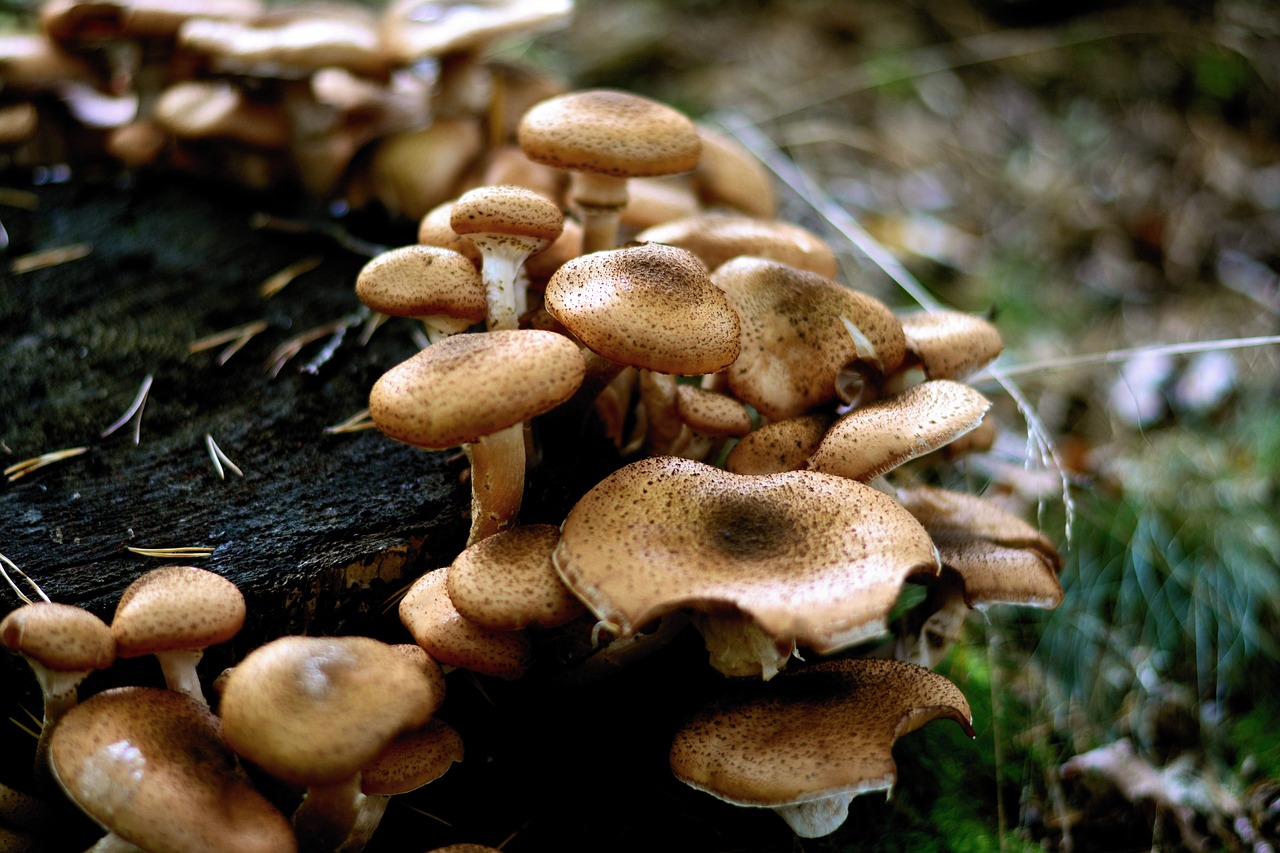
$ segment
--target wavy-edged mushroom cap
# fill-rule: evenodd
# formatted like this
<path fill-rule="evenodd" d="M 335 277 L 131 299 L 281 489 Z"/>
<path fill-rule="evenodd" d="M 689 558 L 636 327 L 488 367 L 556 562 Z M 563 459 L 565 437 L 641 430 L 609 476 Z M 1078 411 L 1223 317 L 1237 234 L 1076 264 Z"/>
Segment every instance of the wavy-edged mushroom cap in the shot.
<path fill-rule="evenodd" d="M 740 256 L 759 257 L 818 274 L 828 279 L 836 277 L 838 269 L 835 253 L 824 240 L 798 225 L 777 220 L 765 220 L 735 213 L 709 212 L 670 221 L 644 230 L 635 237 L 637 241 L 662 243 L 687 249 L 700 258 L 712 272 L 726 262 Z"/>
<path fill-rule="evenodd" d="M 736 805 L 773 808 L 801 837 L 819 837 L 835 831 L 846 819 L 848 806 L 855 795 L 892 788 L 898 775 L 891 751 L 896 739 L 936 719 L 954 719 L 973 737 L 971 710 L 961 691 L 943 676 L 913 664 L 883 659 L 854 659 L 825 662 L 785 674 L 749 695 L 712 702 L 684 724 L 673 740 L 669 762 L 676 777 L 690 786 Z"/>
<path fill-rule="evenodd" d="M 553 561 L 566 584 L 603 621 L 625 638 L 666 612 L 690 608 L 713 653 L 713 665 L 727 674 L 773 674 L 797 643 L 827 654 L 882 632 L 904 580 L 913 574 L 938 572 L 935 549 L 921 525 L 889 496 L 850 480 L 803 471 L 757 476 L 736 475 L 697 462 L 669 457 L 653 457 L 624 466 L 589 491 L 567 515 Z M 738 646 L 743 633 L 758 647 L 746 652 Z"/>
<path fill-rule="evenodd" d="M 227 677 L 220 708 L 223 740 L 237 753 L 277 777 L 301 785 L 337 783 L 358 773 L 399 733 L 424 724 L 438 704 L 431 683 L 421 668 L 390 646 L 366 637 L 319 638 L 292 636 L 271 641 L 250 653 Z"/>
<path fill-rule="evenodd" d="M 524 114 L 518 129 L 518 141 L 529 159 L 561 169 L 599 173 L 621 178 L 666 175 L 692 170 L 698 163 L 701 145 L 696 129 L 687 117 L 668 106 L 634 94 L 610 90 L 585 90 L 557 96 L 541 102 Z"/>
<path fill-rule="evenodd" d="M 553 525 L 537 524 L 518 527 L 495 534 L 469 547 L 460 553 L 448 569 L 447 588 L 449 598 L 462 616 L 483 627 L 503 631 L 514 631 L 534 624 L 549 628 L 565 624 L 583 613 L 585 607 L 563 584 L 552 563 L 552 553 L 560 538 L 559 529 Z"/>
<path fill-rule="evenodd" d="M 151 688 L 125 687 L 99 693 L 65 714 L 53 733 L 50 753 L 55 776 L 70 798 L 93 819 L 123 840 L 150 851 L 291 851 L 297 848 L 288 820 L 242 778 L 234 757 L 219 740 L 217 719 L 206 708 L 184 694 Z"/>
<path fill-rule="evenodd" d="M 441 568 L 430 572 L 418 579 L 400 602 L 399 613 L 401 621 L 413 636 L 415 641 L 435 659 L 443 664 L 509 680 L 520 678 L 532 661 L 532 645 L 523 631 L 496 631 L 485 628 L 467 619 L 458 612 L 449 597 L 447 587 L 449 569 Z"/>
<path fill-rule="evenodd" d="M 428 449 L 444 449 L 471 442 L 546 412 L 568 399 L 581 383 L 586 369 L 579 349 L 571 340 L 551 332 L 531 330 L 508 330 L 458 335 L 436 343 L 387 372 L 375 384 L 370 395 L 370 415 L 379 429 L 394 439 Z"/>
<path fill-rule="evenodd" d="M 729 453 L 725 461 L 726 470 L 739 474 L 768 474 L 802 469 L 819 445 L 833 418 L 825 414 L 812 414 L 794 417 L 762 425 L 742 438 Z"/>
<path fill-rule="evenodd" d="M 597 253 L 577 258 L 562 265 L 548 282 L 545 297 L 546 309 L 589 349 L 608 360 L 661 373 L 697 375 L 722 371 L 738 357 L 740 327 L 738 316 L 722 292 L 714 286 L 701 263 L 691 253 L 675 247 L 651 244 Z"/>
<path fill-rule="evenodd" d="M 999 330 L 985 319 L 961 312 L 941 310 L 930 312 L 915 312 L 900 316 L 909 352 L 919 360 L 927 379 L 962 379 L 995 359 L 1004 348 Z"/>
<path fill-rule="evenodd" d="M 490 0 L 480 3 L 457 0 L 397 0 L 383 11 L 380 28 L 382 47 L 399 64 L 410 64 L 424 58 L 439 57 L 452 52 L 470 51 L 515 35 L 528 35 L 557 26 L 566 21 L 572 10 L 572 2 L 567 0 Z"/>
<path fill-rule="evenodd" d="M 429 245 L 410 245 L 383 252 L 368 262 L 356 277 L 356 295 L 368 308 L 391 316 L 420 317 L 439 315 L 457 320 L 462 330 L 484 319 L 486 307 L 484 286 L 480 275 L 471 261 L 456 251 Z"/>
<path fill-rule="evenodd" d="M 941 447 L 978 426 L 990 405 L 986 397 L 965 385 L 949 380 L 931 380 L 894 395 L 852 410 L 834 423 L 808 462 L 808 468 L 867 482 L 904 463 Z"/>
<path fill-rule="evenodd" d="M 958 572 L 964 584 L 964 599 L 971 608 L 982 609 L 995 604 L 1012 604 L 1052 609 L 1061 603 L 1063 593 L 1058 577 L 1061 567 L 1061 558 L 1051 541 L 1028 523 L 989 500 L 969 494 L 923 486 L 898 491 L 898 499 L 923 525 L 937 545 L 942 563 Z"/>
<path fill-rule="evenodd" d="M 906 343 L 898 320 L 884 304 L 867 295 L 845 288 L 828 278 L 763 258 L 741 257 L 721 265 L 710 278 L 722 290 L 742 318 L 741 354 L 729 371 L 729 384 L 734 394 L 774 421 L 799 415 L 837 396 L 837 379 L 843 367 L 855 361 L 865 361 L 888 373 L 902 361 Z M 852 335 L 851 325 L 862 339 Z"/>

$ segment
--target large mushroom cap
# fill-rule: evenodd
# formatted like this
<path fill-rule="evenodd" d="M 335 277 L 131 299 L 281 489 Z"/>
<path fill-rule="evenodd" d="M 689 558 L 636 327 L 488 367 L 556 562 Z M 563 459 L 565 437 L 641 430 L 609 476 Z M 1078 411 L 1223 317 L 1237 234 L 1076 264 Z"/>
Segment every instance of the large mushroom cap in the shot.
<path fill-rule="evenodd" d="M 470 442 L 546 412 L 568 399 L 581 383 L 586 369 L 579 348 L 565 336 L 537 330 L 506 330 L 482 333 L 457 335 L 436 343 L 384 374 L 375 384 L 370 395 L 370 415 L 380 430 L 392 438 L 427 449 L 444 449 Z"/>
<path fill-rule="evenodd" d="M 545 296 L 546 309 L 592 351 L 611 361 L 669 374 L 701 374 L 718 372 L 733 362 L 739 351 L 739 319 L 722 292 L 713 285 L 701 263 L 691 253 L 675 247 L 649 244 L 635 247 L 589 254 L 563 264 L 549 280 Z"/>
<path fill-rule="evenodd" d="M 122 594 L 112 621 L 111 629 L 120 657 L 127 658 L 170 650 L 202 648 L 231 640 L 243 625 L 247 614 L 242 593 L 232 582 L 212 572 L 189 566 L 169 566 L 150 571 L 136 579 Z"/>
<path fill-rule="evenodd" d="M 871 362 L 881 371 L 890 371 L 904 359 L 905 341 L 900 324 L 888 307 L 873 298 L 844 287 L 826 277 L 763 258 L 739 257 L 720 266 L 711 277 L 741 316 L 741 353 L 729 371 L 729 384 L 735 394 L 773 420 L 795 417 L 837 396 L 837 380 L 842 368 L 859 359 Z M 860 341 L 852 335 L 850 325 L 862 336 Z"/>
<path fill-rule="evenodd" d="M 420 667 L 388 645 L 363 637 L 316 638 L 295 636 L 277 639 L 251 652 L 228 676 L 222 696 L 223 739 L 234 751 L 276 776 L 299 785 L 335 783 L 350 777 L 371 761 L 395 735 L 425 723 L 436 706 L 432 683 Z"/>
<path fill-rule="evenodd" d="M 70 798 L 92 818 L 124 840 L 150 851 L 236 851 L 294 851 L 294 835 L 286 819 L 242 778 L 233 756 L 218 739 L 218 721 L 204 706 L 184 694 L 151 688 L 125 687 L 98 694 L 64 714 L 51 739 L 51 760 L 56 777 Z"/>
<path fill-rule="evenodd" d="M 957 687 L 942 676 L 915 665 L 892 660 L 854 659 L 826 662 L 785 674 L 749 696 L 713 702 L 688 721 L 675 737 L 670 753 L 671 770 L 686 784 L 737 805 L 768 807 L 777 810 L 800 836 L 814 837 L 831 833 L 843 822 L 853 795 L 892 788 L 897 776 L 891 750 L 897 738 L 937 718 L 955 719 L 972 736 L 970 707 Z"/>
<path fill-rule="evenodd" d="M 701 148 L 697 130 L 689 119 L 674 109 L 640 96 L 613 90 L 586 90 L 554 97 L 536 105 L 525 114 L 518 128 L 519 143 L 531 160 L 562 169 L 600 173 L 622 178 L 663 175 L 689 171 L 697 165 Z"/>
<path fill-rule="evenodd" d="M 662 243 L 687 249 L 699 257 L 710 270 L 714 270 L 726 262 L 740 256 L 761 257 L 799 269 L 807 270 L 827 278 L 834 278 L 838 271 L 835 253 L 823 240 L 800 226 L 778 220 L 766 220 L 741 214 L 710 212 L 673 220 L 644 230 L 636 236 L 637 241 Z"/>
<path fill-rule="evenodd" d="M 938 571 L 934 547 L 922 527 L 889 496 L 850 480 L 802 471 L 756 476 L 736 475 L 694 461 L 655 456 L 623 467 L 589 491 L 567 515 L 553 560 L 564 581 L 597 615 L 627 637 L 660 615 L 683 608 L 717 614 L 732 610 L 746 616 L 779 646 L 805 645 L 825 654 L 884 631 L 888 615 L 907 576 Z"/>

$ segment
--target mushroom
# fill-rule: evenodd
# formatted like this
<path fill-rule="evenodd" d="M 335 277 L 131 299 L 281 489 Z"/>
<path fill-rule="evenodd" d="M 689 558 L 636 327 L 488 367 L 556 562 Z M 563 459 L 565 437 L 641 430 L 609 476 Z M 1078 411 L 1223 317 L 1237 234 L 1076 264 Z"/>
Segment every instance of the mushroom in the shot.
<path fill-rule="evenodd" d="M 962 379 L 995 359 L 1002 351 L 1003 343 L 999 332 L 994 325 L 979 317 L 956 311 L 939 310 L 914 312 L 900 316 L 907 345 L 908 357 L 891 380 L 890 389 L 901 390 L 926 379 Z"/>
<path fill-rule="evenodd" d="M 387 210 L 418 221 L 435 207 L 456 196 L 467 172 L 483 150 L 483 135 L 479 121 L 470 116 L 438 118 L 425 128 L 396 131 L 380 138 L 374 144 L 369 170 L 369 179 L 373 193 Z"/>
<path fill-rule="evenodd" d="M 387 315 L 421 319 L 429 341 L 435 343 L 449 336 L 463 332 L 484 319 L 486 308 L 484 284 L 473 264 L 464 256 L 453 250 L 424 245 L 410 245 L 381 253 L 366 264 L 358 274 L 355 287 L 357 297 L 371 309 Z"/>
<path fill-rule="evenodd" d="M 571 172 L 571 200 L 580 212 L 584 233 L 583 252 L 590 253 L 616 247 L 620 211 L 628 204 L 627 179 L 631 177 L 649 177 L 687 172 L 697 166 L 701 145 L 695 126 L 684 116 L 670 107 L 640 96 L 614 90 L 586 90 L 553 97 L 533 106 L 523 117 L 516 133 L 520 145 L 531 160 Z"/>
<path fill-rule="evenodd" d="M 576 344 L 559 334 L 535 330 L 506 330 L 476 334 L 456 335 L 431 346 L 381 376 L 370 393 L 370 415 L 376 426 L 389 437 L 420 447 L 439 450 L 464 445 L 472 466 L 472 519 L 469 545 L 497 532 L 515 520 L 521 504 L 525 473 L 524 421 L 551 410 L 571 397 L 583 380 L 585 365 Z"/>
<path fill-rule="evenodd" d="M 219 741 L 219 722 L 205 706 L 187 695 L 145 687 L 124 687 L 101 692 L 67 713 L 56 728 L 51 743 L 52 766 L 58 782 L 76 805 L 111 834 L 94 849 L 144 849 L 150 851 L 225 851 L 237 853 L 272 853 L 297 849 L 288 820 L 242 777 L 233 754 Z"/>
<path fill-rule="evenodd" d="M 558 206 L 544 195 L 525 188 L 507 185 L 481 187 L 468 191 L 454 202 L 451 211 L 451 225 L 455 233 L 471 240 L 483 256 L 482 271 L 488 308 L 487 325 L 490 330 L 515 329 L 518 325 L 516 288 L 519 282 L 519 271 L 526 258 L 549 247 L 562 234 L 564 218 Z"/>
<path fill-rule="evenodd" d="M 669 246 L 648 244 L 585 255 L 563 264 L 550 278 L 544 297 L 546 310 L 589 349 L 588 376 L 578 397 L 589 404 L 627 364 L 660 373 L 697 375 L 722 371 L 739 355 L 739 318 L 722 292 L 713 285 L 701 263 L 689 251 Z"/>
<path fill-rule="evenodd" d="M 701 124 L 696 126 L 703 146 L 699 164 L 690 176 L 704 206 L 712 209 L 725 207 L 763 219 L 772 219 L 776 214 L 776 199 L 769 173 L 755 156 L 730 136 Z"/>
<path fill-rule="evenodd" d="M 712 456 L 727 437 L 741 438 L 751 431 L 751 419 L 746 407 L 739 401 L 728 395 L 684 384 L 676 387 L 676 410 L 688 434 L 688 440 L 677 454 L 692 459 L 704 459 Z"/>
<path fill-rule="evenodd" d="M 808 469 L 835 474 L 868 483 L 906 462 L 943 446 L 978 426 L 991 403 L 984 396 L 969 387 L 950 380 L 930 380 L 901 393 L 852 410 L 834 423 L 808 461 Z"/>
<path fill-rule="evenodd" d="M 46 601 L 34 601 L 13 610 L 0 623 L 0 643 L 7 649 L 22 655 L 31 667 L 41 688 L 44 706 L 40 736 L 37 742 L 34 765 L 37 780 L 47 780 L 49 738 L 58 720 L 78 702 L 77 687 L 92 671 L 109 667 L 117 659 L 116 644 L 107 625 L 95 615 L 83 608 Z"/>
<path fill-rule="evenodd" d="M 443 664 L 508 680 L 521 678 L 532 661 L 532 647 L 524 631 L 491 630 L 473 622 L 460 614 L 448 595 L 448 568 L 442 568 L 427 573 L 417 580 L 399 604 L 399 617 L 419 645 L 434 659 Z"/>
<path fill-rule="evenodd" d="M 640 232 L 635 239 L 641 242 L 654 242 L 677 246 L 691 251 L 713 272 L 724 263 L 742 255 L 762 258 L 814 273 L 828 279 L 834 278 L 838 270 L 835 253 L 826 242 L 801 226 L 778 220 L 767 220 L 735 213 L 707 212 L 668 221 Z"/>
<path fill-rule="evenodd" d="M 555 571 L 551 555 L 560 538 L 559 529 L 553 525 L 535 524 L 508 529 L 472 545 L 459 554 L 449 568 L 447 575 L 448 598 L 463 617 L 485 628 L 503 631 L 516 631 L 532 624 L 547 628 L 563 625 L 585 612 L 582 603 L 568 591 Z"/>
<path fill-rule="evenodd" d="M 710 277 L 742 317 L 741 354 L 727 373 L 733 394 L 774 420 L 798 416 L 836 398 L 838 376 L 851 363 L 863 364 L 872 375 L 894 370 L 905 354 L 905 341 L 900 325 L 887 306 L 869 296 L 843 287 L 828 277 L 762 258 L 740 257 L 720 265 Z"/>
<path fill-rule="evenodd" d="M 692 609 L 695 626 L 703 633 L 715 668 L 728 675 L 774 676 L 799 644 L 826 655 L 886 631 L 888 615 L 907 576 L 938 571 L 935 548 L 922 527 L 889 496 L 851 480 L 805 471 L 756 476 L 735 475 L 698 462 L 670 457 L 653 457 L 624 466 L 591 489 L 567 515 L 553 560 L 563 580 L 610 631 L 625 639 L 659 616 L 680 609 Z"/>
<path fill-rule="evenodd" d="M 809 414 L 765 424 L 742 438 L 731 450 L 725 461 L 726 470 L 739 474 L 765 474 L 802 469 L 819 445 L 833 418 L 824 414 Z"/>
<path fill-rule="evenodd" d="M 308 788 L 306 798 L 293 817 L 300 844 L 309 849 L 334 849 L 346 838 L 355 821 L 359 806 L 361 773 L 397 735 L 425 724 L 439 703 L 431 681 L 420 667 L 390 646 L 366 637 L 316 638 L 293 636 L 276 639 L 252 651 L 227 677 L 220 706 L 223 740 L 236 753 L 276 777 Z"/>
<path fill-rule="evenodd" d="M 791 672 L 750 693 L 713 702 L 694 715 L 675 735 L 669 757 L 672 772 L 687 785 L 738 806 L 773 808 L 801 838 L 820 837 L 834 832 L 846 819 L 849 804 L 856 795 L 893 788 L 897 774 L 891 751 L 896 739 L 936 719 L 953 719 L 973 738 L 971 710 L 961 691 L 944 677 L 911 663 L 878 659 L 832 660 Z"/>
<path fill-rule="evenodd" d="M 205 704 L 196 668 L 205 647 L 228 641 L 240 631 L 246 616 L 244 596 L 232 582 L 212 572 L 189 566 L 169 566 L 147 572 L 131 583 L 122 594 L 112 621 L 111 630 L 119 656 L 124 659 L 153 653 L 159 661 L 170 689 L 186 694 Z"/>

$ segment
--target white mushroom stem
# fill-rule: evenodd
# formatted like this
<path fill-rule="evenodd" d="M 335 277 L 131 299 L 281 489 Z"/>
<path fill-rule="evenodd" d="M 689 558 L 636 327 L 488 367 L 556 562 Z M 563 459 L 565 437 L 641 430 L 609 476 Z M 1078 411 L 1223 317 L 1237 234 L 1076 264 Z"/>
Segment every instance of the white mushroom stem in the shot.
<path fill-rule="evenodd" d="M 41 688 L 44 705 L 42 724 L 36 746 L 34 764 L 36 779 L 39 786 L 49 785 L 55 787 L 49 777 L 49 743 L 54 726 L 59 719 L 78 702 L 78 686 L 88 675 L 90 670 L 63 672 L 54 670 L 24 654 Z"/>
<path fill-rule="evenodd" d="M 378 827 L 392 796 L 388 794 L 365 794 L 362 799 L 358 813 L 352 829 L 346 840 L 338 849 L 338 853 L 361 853 Z"/>
<path fill-rule="evenodd" d="M 829 797 L 777 807 L 773 809 L 790 826 L 797 836 L 804 838 L 814 838 L 829 835 L 841 826 L 847 818 L 849 805 L 857 792 L 848 792 Z M 892 786 L 891 778 L 884 787 Z"/>
<path fill-rule="evenodd" d="M 423 324 L 426 337 L 429 342 L 433 344 L 450 336 L 467 331 L 471 324 L 465 319 L 460 319 L 444 314 L 423 316 L 419 318 Z"/>
<path fill-rule="evenodd" d="M 625 208 L 629 197 L 626 179 L 592 172 L 572 172 L 570 196 L 580 213 L 583 231 L 582 255 L 616 248 L 621 211 Z"/>
<path fill-rule="evenodd" d="M 509 526 L 519 513 L 523 494 L 525 475 L 525 444 L 523 422 L 483 437 L 464 448 L 471 464 L 472 513 L 470 534 L 467 543 L 468 547 Z"/>
<path fill-rule="evenodd" d="M 293 815 L 293 822 L 298 837 L 300 850 L 335 850 L 348 838 L 355 824 L 365 798 L 360 789 L 360 773 L 337 783 L 312 785 L 308 787 L 305 798 Z"/>
<path fill-rule="evenodd" d="M 86 853 L 146 853 L 141 848 L 123 839 L 113 832 L 109 832 L 100 838 Z"/>
<path fill-rule="evenodd" d="M 764 632 L 754 620 L 740 612 L 724 613 L 711 613 L 695 612 L 691 618 L 695 627 L 703 636 L 713 668 L 728 676 L 760 677 L 766 681 L 774 677 L 785 665 L 796 649 L 795 643 L 781 641 Z"/>
<path fill-rule="evenodd" d="M 208 704 L 203 694 L 196 668 L 203 654 L 203 649 L 157 651 L 156 656 L 163 671 L 168 689 L 186 694 L 208 708 Z"/>
<path fill-rule="evenodd" d="M 486 321 L 488 330 L 513 329 L 518 328 L 518 298 L 515 292 L 520 283 L 520 273 L 524 260 L 538 248 L 534 243 L 511 235 L 467 234 L 483 255 L 482 276 L 486 292 L 487 316 Z"/>

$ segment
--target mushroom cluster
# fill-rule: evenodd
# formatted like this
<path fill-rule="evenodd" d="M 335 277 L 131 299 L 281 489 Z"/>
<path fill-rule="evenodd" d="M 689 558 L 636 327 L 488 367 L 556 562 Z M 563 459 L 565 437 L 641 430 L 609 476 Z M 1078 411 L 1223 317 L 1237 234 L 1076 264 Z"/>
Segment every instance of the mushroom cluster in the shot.
<path fill-rule="evenodd" d="M 29 658 L 46 690 L 47 773 L 86 814 L 123 839 L 146 849 L 362 849 L 390 795 L 432 781 L 464 754 L 460 735 L 437 718 L 448 668 L 497 679 L 625 677 L 627 666 L 692 627 L 710 660 L 700 692 L 721 694 L 669 734 L 674 777 L 735 805 L 776 809 L 800 836 L 828 835 L 842 823 L 852 796 L 894 785 L 893 740 L 933 719 L 951 718 L 971 733 L 970 708 L 957 688 L 932 671 L 973 609 L 1000 603 L 1053 608 L 1062 597 L 1053 543 L 991 499 L 928 487 L 950 454 L 983 450 L 990 403 L 962 380 L 1000 353 L 1000 333 L 986 320 L 953 311 L 903 315 L 838 276 L 834 250 L 819 236 L 778 218 L 766 172 L 738 145 L 659 102 L 616 90 L 567 91 L 543 77 L 484 59 L 494 40 L 554 24 L 568 13 L 568 3 L 391 4 L 380 19 L 350 7 L 266 10 L 249 0 L 169 7 L 156 0 L 48 0 L 37 36 L 0 40 L 1 108 L 33 130 L 8 148 L 18 162 L 29 162 L 52 114 L 64 145 L 94 145 L 131 167 L 163 164 L 235 177 L 257 187 L 289 180 L 324 198 L 371 199 L 420 222 L 418 243 L 375 256 L 355 281 L 356 296 L 373 311 L 424 322 L 427 346 L 377 379 L 368 397 L 371 422 L 389 438 L 429 450 L 461 448 L 470 461 L 471 529 L 463 552 L 420 575 L 399 602 L 399 617 L 413 644 L 400 648 L 362 637 L 280 637 L 253 651 L 223 678 L 214 716 L 195 669 L 202 647 L 231 638 L 246 618 L 243 596 L 223 579 L 183 566 L 146 574 L 125 592 L 110 628 L 74 608 L 35 602 L 0 622 L 0 642 Z M 609 471 L 556 523 L 522 523 L 526 474 L 549 455 L 584 445 L 592 430 L 612 449 Z M 151 654 L 160 659 L 170 687 L 103 691 L 73 709 L 77 680 L 117 658 Z M 171 809 L 164 788 L 190 789 L 215 831 Z M 169 767 L 159 753 L 180 739 L 200 763 Z M 925 587 L 924 602 L 890 619 L 908 584 Z M 245 779 L 263 777 L 280 785 L 260 792 Z"/>

